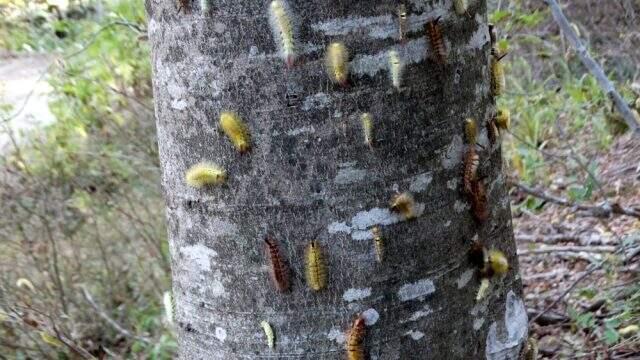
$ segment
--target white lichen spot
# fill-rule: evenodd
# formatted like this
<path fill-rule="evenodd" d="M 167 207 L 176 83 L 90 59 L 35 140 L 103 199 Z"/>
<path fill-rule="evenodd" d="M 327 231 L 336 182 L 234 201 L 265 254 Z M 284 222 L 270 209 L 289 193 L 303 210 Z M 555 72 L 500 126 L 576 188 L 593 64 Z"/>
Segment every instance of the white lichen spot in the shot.
<path fill-rule="evenodd" d="M 364 319 L 365 323 L 367 326 L 371 326 L 375 324 L 378 320 L 380 316 L 378 312 L 374 309 L 373 308 L 369 308 L 361 313 L 362 318 Z"/>
<path fill-rule="evenodd" d="M 433 310 L 427 305 L 425 305 L 423 309 L 424 310 L 419 310 L 413 313 L 408 319 L 402 320 L 399 322 L 402 323 L 412 322 L 416 321 L 433 313 Z"/>
<path fill-rule="evenodd" d="M 329 234 L 335 234 L 341 232 L 347 233 L 347 234 L 351 233 L 351 227 L 344 222 L 338 222 L 337 221 L 330 223 L 328 226 L 328 230 Z"/>
<path fill-rule="evenodd" d="M 450 143 L 447 147 L 444 152 L 441 156 L 441 163 L 444 169 L 448 170 L 452 169 L 460 164 L 462 160 L 463 146 L 464 145 L 462 137 L 459 135 L 455 135 Z"/>
<path fill-rule="evenodd" d="M 435 286 L 432 280 L 428 279 L 423 279 L 414 283 L 406 284 L 401 287 L 398 292 L 398 296 L 401 301 L 407 301 L 416 299 L 424 297 L 431 294 L 435 292 Z"/>
<path fill-rule="evenodd" d="M 457 280 L 457 285 L 458 289 L 461 289 L 467 285 L 472 278 L 475 272 L 475 270 L 473 269 L 469 269 L 463 273 Z"/>
<path fill-rule="evenodd" d="M 196 265 L 200 272 L 207 272 L 211 270 L 211 258 L 217 256 L 217 253 L 213 250 L 205 246 L 200 244 L 185 246 L 181 248 L 180 253 L 188 259 L 187 263 L 191 263 Z"/>
<path fill-rule="evenodd" d="M 211 279 L 206 279 L 206 284 L 208 291 L 208 295 L 212 297 L 220 297 L 226 295 L 226 290 L 224 286 L 222 281 L 223 275 L 221 271 L 217 270 L 214 275 Z"/>
<path fill-rule="evenodd" d="M 315 109 L 323 109 L 327 107 L 331 102 L 331 98 L 325 93 L 320 92 L 313 95 L 307 96 L 304 101 L 302 106 L 302 110 L 307 111 Z"/>
<path fill-rule="evenodd" d="M 334 341 L 339 344 L 343 344 L 346 340 L 346 335 L 345 331 L 342 330 L 335 327 L 333 327 L 329 332 L 327 335 L 327 339 Z"/>
<path fill-rule="evenodd" d="M 287 131 L 286 134 L 290 136 L 295 136 L 306 133 L 310 134 L 315 133 L 316 129 L 312 126 L 304 126 L 299 128 L 298 128 Z"/>
<path fill-rule="evenodd" d="M 405 335 L 410 336 L 413 340 L 417 341 L 424 337 L 426 335 L 420 331 L 415 330 L 411 330 L 407 332 L 406 331 Z"/>
<path fill-rule="evenodd" d="M 219 341 L 224 342 L 227 336 L 227 334 L 225 329 L 220 327 L 216 327 L 215 332 L 215 336 Z"/>
<path fill-rule="evenodd" d="M 452 223 L 451 219 L 450 221 L 449 219 L 448 221 L 444 223 L 444 225 L 445 227 L 449 227 Z"/>
<path fill-rule="evenodd" d="M 486 340 L 486 347 L 485 351 L 487 360 L 493 360 L 509 358 L 516 358 L 519 353 L 521 346 L 527 337 L 528 321 L 526 309 L 522 300 L 515 295 L 513 291 L 509 291 L 507 296 L 506 307 L 504 318 L 504 330 L 499 335 L 497 322 L 493 322 L 490 327 Z"/>
<path fill-rule="evenodd" d="M 490 41 L 489 31 L 487 24 L 479 23 L 477 30 L 473 34 L 469 42 L 465 47 L 466 49 L 471 50 L 476 50 L 480 49 Z"/>
<path fill-rule="evenodd" d="M 393 50 L 391 49 L 387 49 L 371 55 L 363 54 L 359 54 L 354 57 L 350 64 L 350 71 L 354 74 L 364 76 L 375 77 L 378 72 L 383 71 L 388 71 L 388 51 Z M 425 38 L 420 36 L 420 38 L 409 41 L 403 47 L 397 46 L 399 47 L 392 48 L 400 53 L 401 57 L 406 65 L 419 63 L 425 60 L 427 51 L 427 46 Z"/>
<path fill-rule="evenodd" d="M 223 218 L 215 217 L 210 217 L 207 222 L 208 230 L 212 230 L 215 231 L 216 236 L 220 236 L 224 235 L 233 236 L 238 234 L 238 230 L 236 224 L 233 223 Z"/>
<path fill-rule="evenodd" d="M 188 104 L 187 103 L 185 100 L 181 99 L 174 99 L 176 100 L 172 100 L 171 105 L 172 108 L 176 110 L 182 110 L 186 109 Z"/>
<path fill-rule="evenodd" d="M 358 241 L 370 240 L 374 238 L 372 231 L 367 230 L 361 231 L 363 230 L 355 230 L 351 235 L 352 239 Z"/>
<path fill-rule="evenodd" d="M 431 182 L 433 178 L 431 174 L 432 173 L 424 173 L 416 176 L 412 178 L 411 183 L 409 187 L 409 190 L 414 193 L 417 193 L 425 191 Z"/>
<path fill-rule="evenodd" d="M 457 213 L 461 213 L 467 211 L 470 207 L 468 203 L 458 200 L 456 200 L 454 204 L 454 209 Z"/>
<path fill-rule="evenodd" d="M 372 288 L 365 288 L 361 289 L 355 288 L 351 288 L 347 290 L 346 290 L 343 295 L 343 300 L 349 302 L 361 300 L 366 298 L 370 296 L 372 292 Z"/>
<path fill-rule="evenodd" d="M 355 229 L 365 230 L 372 226 L 377 224 L 384 225 L 389 225 L 394 224 L 400 221 L 400 217 L 396 214 L 392 212 L 387 208 L 374 208 L 364 211 L 358 212 L 352 219 L 352 228 Z"/>
<path fill-rule="evenodd" d="M 473 329 L 476 331 L 480 330 L 482 327 L 484 323 L 484 318 L 475 318 L 473 322 Z"/>
<path fill-rule="evenodd" d="M 367 178 L 369 174 L 366 170 L 351 168 L 343 168 L 339 169 L 334 181 L 337 184 L 342 185 L 360 182 Z"/>

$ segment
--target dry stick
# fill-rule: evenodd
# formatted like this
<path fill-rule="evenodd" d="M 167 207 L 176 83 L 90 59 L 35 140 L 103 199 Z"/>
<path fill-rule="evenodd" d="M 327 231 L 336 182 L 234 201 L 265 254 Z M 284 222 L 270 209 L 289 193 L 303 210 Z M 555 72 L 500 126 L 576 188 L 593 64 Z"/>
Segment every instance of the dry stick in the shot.
<path fill-rule="evenodd" d="M 556 244 L 566 242 L 572 242 L 580 244 L 596 245 L 600 245 L 603 243 L 602 240 L 587 240 L 576 234 L 555 234 L 543 235 L 525 234 L 519 233 L 515 235 L 516 242 L 529 243 Z"/>
<path fill-rule="evenodd" d="M 125 329 L 107 315 L 98 305 L 94 300 L 91 295 L 85 287 L 81 286 L 82 291 L 85 298 L 98 314 L 101 318 L 111 325 L 117 332 L 126 337 L 135 339 L 148 344 L 152 342 L 147 338 L 139 336 L 133 334 L 129 331 Z"/>
<path fill-rule="evenodd" d="M 511 182 L 511 185 L 528 194 L 547 201 L 556 204 L 573 208 L 577 210 L 584 211 L 595 217 L 602 217 L 606 218 L 611 216 L 613 214 L 630 216 L 631 217 L 640 218 L 640 211 L 633 208 L 625 208 L 616 203 L 611 205 L 607 203 L 600 205 L 590 205 L 578 204 L 565 199 L 548 194 L 541 190 L 537 190 L 520 183 L 515 182 Z"/>
<path fill-rule="evenodd" d="M 608 246 L 546 246 L 540 249 L 524 250 L 518 251 L 518 256 L 523 256 L 533 254 L 545 254 L 559 252 L 569 252 L 602 253 L 612 253 L 616 251 L 616 247 L 612 246 Z"/>
<path fill-rule="evenodd" d="M 556 0 L 544 0 L 550 8 L 555 21 L 560 27 L 564 35 L 577 53 L 581 61 L 588 70 L 596 79 L 603 90 L 615 105 L 629 127 L 636 136 L 640 136 L 640 126 L 634 115 L 628 105 L 617 91 L 600 66 L 589 54 L 586 48 L 574 31 L 567 19 L 560 8 Z"/>

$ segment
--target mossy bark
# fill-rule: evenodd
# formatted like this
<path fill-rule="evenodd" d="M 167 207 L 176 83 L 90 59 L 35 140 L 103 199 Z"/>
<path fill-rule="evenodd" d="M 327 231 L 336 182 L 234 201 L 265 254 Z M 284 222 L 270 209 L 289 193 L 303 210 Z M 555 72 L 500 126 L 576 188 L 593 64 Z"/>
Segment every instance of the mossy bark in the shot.
<path fill-rule="evenodd" d="M 345 331 L 360 313 L 367 318 L 366 351 L 372 359 L 438 359 L 513 358 L 526 337 L 526 315 L 519 296 L 521 292 L 500 148 L 488 144 L 486 131 L 480 132 L 480 174 L 488 188 L 490 217 L 484 224 L 474 221 L 462 185 L 462 155 L 464 148 L 464 118 L 475 117 L 483 129 L 495 110 L 490 90 L 489 45 L 485 1 L 472 1 L 467 15 L 457 16 L 450 1 L 408 1 L 408 41 L 398 41 L 397 0 L 289 1 L 299 57 L 291 69 L 279 55 L 269 23 L 269 1 L 215 1 L 212 11 L 203 15 L 195 2 L 190 12 L 179 11 L 177 2 L 148 0 L 149 33 L 153 51 L 154 89 L 159 144 L 167 208 L 177 326 L 181 359 L 295 358 L 343 358 Z M 505 277 L 492 280 L 488 296 L 478 304 L 475 299 L 480 280 L 466 255 L 475 237 L 488 247 L 504 250 L 513 266 Z M 279 294 L 270 282 L 263 242 L 267 233 L 277 240 L 291 271 L 291 292 Z M 320 242 L 327 262 L 328 287 L 320 292 L 311 291 L 304 280 L 304 249 L 312 238 Z M 324 68 L 324 47 L 332 41 L 343 41 L 349 49 L 351 74 L 346 88 L 332 84 Z M 251 152 L 239 154 L 216 124 L 222 110 L 236 111 L 248 124 L 252 138 Z M 213 161 L 228 171 L 228 181 L 222 186 L 194 190 L 184 183 L 184 172 L 199 161 Z M 439 66 L 423 33 L 424 22 L 440 17 L 448 54 L 446 66 Z M 411 191 L 416 201 L 417 218 L 406 221 L 386 208 L 395 192 Z M 401 92 L 394 89 L 390 81 L 386 53 L 396 48 L 406 64 Z M 360 120 L 361 112 L 370 112 L 374 119 L 375 144 L 371 150 L 364 142 Z M 376 262 L 371 226 L 380 225 L 385 242 L 384 262 Z M 276 349 L 269 349 L 260 322 L 269 321 L 276 335 Z"/>

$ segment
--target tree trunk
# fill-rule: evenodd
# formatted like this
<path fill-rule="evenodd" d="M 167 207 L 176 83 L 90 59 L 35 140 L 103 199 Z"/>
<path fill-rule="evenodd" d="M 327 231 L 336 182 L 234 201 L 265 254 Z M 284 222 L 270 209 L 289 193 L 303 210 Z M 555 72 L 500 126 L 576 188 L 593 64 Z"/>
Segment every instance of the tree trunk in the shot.
<path fill-rule="evenodd" d="M 242 0 L 213 0 L 210 12 L 202 13 L 198 3 L 186 7 L 170 1 L 148 0 L 149 32 L 153 53 L 154 87 L 159 146 L 167 208 L 177 326 L 181 359 L 297 358 L 326 359 L 344 358 L 347 331 L 359 315 L 367 322 L 364 348 L 370 359 L 515 359 L 527 335 L 527 319 L 523 303 L 500 148 L 489 144 L 485 126 L 495 113 L 489 70 L 490 47 L 485 0 L 471 1 L 466 15 L 455 14 L 451 1 L 407 1 L 406 40 L 400 42 L 397 0 L 289 1 L 286 11 L 293 29 L 295 59 L 278 51 L 277 24 L 270 24 L 270 1 Z M 476 222 L 463 188 L 464 118 L 478 119 L 479 178 L 487 186 L 489 220 Z M 511 265 L 507 275 L 492 277 L 486 298 L 476 301 L 480 281 L 479 270 L 467 258 L 473 239 L 506 253 Z M 344 42 L 350 53 L 348 85 L 333 84 L 325 69 L 325 47 L 332 41 Z M 251 136 L 251 150 L 240 154 L 217 125 L 221 111 L 234 111 L 247 123 Z M 184 183 L 186 169 L 201 161 L 215 162 L 228 172 L 225 184 L 195 189 Z M 327 288 L 316 293 L 305 282 L 305 248 L 315 239 L 326 261 Z M 269 254 L 264 251 L 264 237 L 272 236 L 290 273 L 290 292 L 279 292 L 269 278 Z M 439 17 L 447 53 L 442 66 L 425 35 L 425 24 Z M 397 193 L 410 192 L 415 199 L 415 220 L 389 210 L 389 201 Z M 400 91 L 391 84 L 388 51 L 396 49 L 405 67 Z M 372 113 L 375 140 L 370 148 L 364 141 L 360 118 L 363 112 Z M 377 225 L 385 244 L 382 262 L 377 263 L 372 230 Z M 275 348 L 270 350 L 260 322 L 269 322 L 275 334 Z"/>

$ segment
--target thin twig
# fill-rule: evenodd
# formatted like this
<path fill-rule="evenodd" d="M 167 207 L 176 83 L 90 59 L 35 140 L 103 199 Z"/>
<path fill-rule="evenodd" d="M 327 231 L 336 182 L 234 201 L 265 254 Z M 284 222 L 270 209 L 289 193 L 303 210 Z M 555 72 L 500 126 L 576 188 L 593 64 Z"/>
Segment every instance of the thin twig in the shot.
<path fill-rule="evenodd" d="M 109 317 L 98 305 L 85 287 L 81 286 L 82 291 L 84 296 L 87 301 L 94 309 L 100 317 L 108 323 L 119 333 L 124 336 L 128 338 L 132 338 L 146 343 L 151 343 L 150 339 L 144 337 L 138 336 L 125 329 L 114 320 Z"/>
<path fill-rule="evenodd" d="M 531 234 L 522 234 L 520 233 L 515 235 L 516 242 L 523 243 L 534 243 L 549 244 L 551 245 L 561 243 L 570 242 L 587 245 L 602 245 L 603 241 L 600 239 L 594 240 L 590 240 L 579 235 L 575 234 L 551 234 L 545 235 L 541 234 L 537 235 Z"/>
<path fill-rule="evenodd" d="M 531 188 L 521 183 L 514 182 L 510 182 L 512 186 L 516 187 L 523 192 L 533 196 L 555 204 L 572 208 L 576 210 L 584 211 L 595 217 L 606 218 L 610 217 L 612 214 L 629 216 L 636 218 L 640 218 L 640 210 L 633 208 L 626 208 L 616 203 L 612 204 L 592 205 L 579 204 L 563 198 L 548 194 L 541 190 Z"/>
<path fill-rule="evenodd" d="M 538 249 L 524 250 L 517 251 L 519 256 L 523 256 L 533 254 L 544 254 L 560 252 L 561 253 L 573 252 L 578 253 L 584 252 L 585 253 L 612 253 L 616 251 L 616 247 L 612 246 L 547 246 Z"/>
<path fill-rule="evenodd" d="M 587 49 L 573 29 L 556 1 L 557 0 L 544 0 L 550 8 L 555 21 L 560 27 L 562 32 L 578 55 L 581 61 L 588 70 L 596 79 L 602 89 L 613 102 L 629 127 L 633 131 L 636 136 L 640 136 L 640 126 L 634 115 L 628 105 L 622 97 L 616 90 L 613 84 L 608 78 L 600 66 L 589 54 Z"/>

